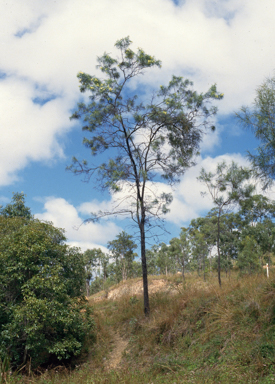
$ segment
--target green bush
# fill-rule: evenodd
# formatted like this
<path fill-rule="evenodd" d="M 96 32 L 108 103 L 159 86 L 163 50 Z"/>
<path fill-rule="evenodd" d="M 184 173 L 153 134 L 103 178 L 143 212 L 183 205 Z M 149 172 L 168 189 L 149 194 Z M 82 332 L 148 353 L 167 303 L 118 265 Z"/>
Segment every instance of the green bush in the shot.
<path fill-rule="evenodd" d="M 21 217 L 8 217 L 0 216 L 0 354 L 0 358 L 9 355 L 11 362 L 15 367 L 31 359 L 32 366 L 48 362 L 52 359 L 67 359 L 80 353 L 87 335 L 91 333 L 93 322 L 84 294 L 85 275 L 83 257 L 77 248 L 71 248 L 64 243 L 65 239 L 63 230 L 55 228 L 51 224 L 32 219 Z"/>

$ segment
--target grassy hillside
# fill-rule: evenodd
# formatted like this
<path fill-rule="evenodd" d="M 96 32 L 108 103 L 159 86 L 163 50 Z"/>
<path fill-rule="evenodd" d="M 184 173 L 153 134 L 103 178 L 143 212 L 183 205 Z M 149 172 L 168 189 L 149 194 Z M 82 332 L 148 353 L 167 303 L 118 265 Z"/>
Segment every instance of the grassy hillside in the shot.
<path fill-rule="evenodd" d="M 151 293 L 151 316 L 147 320 L 143 314 L 142 296 L 133 294 L 133 287 L 139 284 L 138 279 L 119 285 L 122 294 L 113 299 L 103 298 L 106 293 L 97 294 L 89 299 L 97 324 L 97 340 L 93 348 L 73 364 L 77 365 L 74 370 L 64 367 L 60 367 L 44 372 L 41 376 L 18 378 L 18 382 L 43 384 L 58 383 L 84 384 L 119 383 L 155 383 L 275 383 L 275 275 L 273 271 L 268 281 L 265 274 L 240 278 L 234 273 L 229 280 L 224 275 L 222 289 L 218 287 L 215 276 L 206 282 L 194 275 L 187 276 L 186 282 L 182 285 L 180 276 L 154 278 L 150 276 L 151 286 L 159 285 L 159 289 Z M 156 280 L 167 281 L 160 284 Z"/>

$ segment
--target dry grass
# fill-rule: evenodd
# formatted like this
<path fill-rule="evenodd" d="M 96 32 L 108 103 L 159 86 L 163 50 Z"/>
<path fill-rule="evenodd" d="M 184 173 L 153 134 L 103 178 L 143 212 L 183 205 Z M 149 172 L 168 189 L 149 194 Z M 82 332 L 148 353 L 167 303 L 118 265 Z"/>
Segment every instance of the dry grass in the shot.
<path fill-rule="evenodd" d="M 139 286 L 140 280 L 136 279 L 117 286 L 112 289 L 120 289 L 123 293 L 115 299 L 103 299 L 95 301 L 96 295 L 90 299 L 97 326 L 97 340 L 90 353 L 82 356 L 79 368 L 71 372 L 67 370 L 61 373 L 47 372 L 41 377 L 28 381 L 38 383 L 129 383 L 133 384 L 142 382 L 165 383 L 270 383 L 275 382 L 275 322 L 275 279 L 271 276 L 268 282 L 265 275 L 240 277 L 235 272 L 230 279 L 223 277 L 222 289 L 218 286 L 216 276 L 210 276 L 206 283 L 195 275 L 188 275 L 184 283 L 176 276 L 150 277 L 151 286 L 159 287 L 150 295 L 151 313 L 149 318 L 144 318 L 142 297 L 138 293 L 133 295 L 134 289 Z M 126 349 L 121 348 L 118 358 L 120 362 L 119 369 L 113 369 L 108 362 L 115 350 L 115 334 L 124 339 Z"/>

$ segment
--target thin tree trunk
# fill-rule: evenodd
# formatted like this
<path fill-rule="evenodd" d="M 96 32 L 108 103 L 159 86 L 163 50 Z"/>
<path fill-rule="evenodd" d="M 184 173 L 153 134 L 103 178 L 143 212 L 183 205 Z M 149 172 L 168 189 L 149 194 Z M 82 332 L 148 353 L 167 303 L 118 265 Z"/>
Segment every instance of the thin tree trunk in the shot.
<path fill-rule="evenodd" d="M 90 281 L 86 280 L 86 295 L 88 298 L 89 294 L 89 282 Z"/>
<path fill-rule="evenodd" d="M 226 278 L 228 274 L 229 265 L 228 262 L 228 254 L 226 254 Z"/>
<path fill-rule="evenodd" d="M 220 238 L 220 213 L 219 211 L 218 220 L 218 224 L 217 222 L 218 226 L 217 242 L 218 258 L 218 277 L 219 285 L 221 288 L 221 276 L 220 259 L 220 240 L 219 242 Z"/>
<path fill-rule="evenodd" d="M 122 259 L 122 263 L 121 261 L 122 267 L 122 276 L 123 282 L 127 280 L 127 268 L 125 264 L 125 259 Z"/>
<path fill-rule="evenodd" d="M 145 250 L 145 220 L 146 219 L 142 218 L 140 224 L 141 244 L 141 255 L 142 265 L 143 283 L 144 303 L 144 310 L 145 316 L 149 316 L 150 312 L 149 301 L 148 284 L 147 269 L 146 257 Z"/>
<path fill-rule="evenodd" d="M 203 256 L 203 266 L 204 274 L 203 272 L 204 277 L 204 281 L 206 281 L 205 265 L 205 253 Z"/>

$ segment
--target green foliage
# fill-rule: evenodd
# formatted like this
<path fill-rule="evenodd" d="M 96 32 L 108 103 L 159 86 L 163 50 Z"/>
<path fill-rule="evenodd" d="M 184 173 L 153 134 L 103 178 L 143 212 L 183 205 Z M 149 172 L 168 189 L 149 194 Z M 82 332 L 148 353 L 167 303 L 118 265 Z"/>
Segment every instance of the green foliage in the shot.
<path fill-rule="evenodd" d="M 239 205 L 245 200 L 251 198 L 256 186 L 249 182 L 252 173 L 246 168 L 239 167 L 236 163 L 232 162 L 229 166 L 224 162 L 218 164 L 215 173 L 209 172 L 208 174 L 202 167 L 198 180 L 204 184 L 207 188 L 208 192 L 212 199 L 214 206 L 215 204 L 217 218 L 216 233 L 218 257 L 217 261 L 218 263 L 218 280 L 221 287 L 221 280 L 220 276 L 221 266 L 221 249 L 220 245 L 221 235 L 221 217 L 224 213 L 228 213 L 232 210 L 234 206 Z M 206 195 L 206 193 L 202 193 L 202 195 Z"/>
<path fill-rule="evenodd" d="M 246 236 L 242 241 L 240 244 L 240 250 L 241 250 L 238 255 L 237 264 L 237 265 L 242 273 L 249 273 L 249 274 L 253 273 L 258 272 L 261 270 L 260 259 L 260 248 L 257 243 L 255 239 L 252 237 Z"/>
<path fill-rule="evenodd" d="M 158 268 L 158 273 L 161 274 L 166 274 L 171 272 L 171 269 L 175 269 L 175 264 L 173 263 L 171 263 L 171 258 L 168 250 L 169 248 L 166 244 L 162 242 L 157 249 L 157 253 L 156 264 Z"/>
<path fill-rule="evenodd" d="M 205 237 L 204 233 L 199 231 L 195 229 L 191 229 L 190 234 L 190 241 L 192 244 L 192 259 L 196 261 L 198 273 L 199 275 L 200 270 L 203 270 L 204 276 L 204 281 L 206 278 L 206 259 L 208 255 L 208 245 L 205 239 Z"/>
<path fill-rule="evenodd" d="M 10 361 L 8 355 L 5 355 L 2 359 L 0 356 L 0 384 L 6 384 L 10 383 L 10 376 L 11 370 Z"/>
<path fill-rule="evenodd" d="M 1 236 L 0 251 L 0 357 L 4 357 L 8 353 L 13 364 L 17 366 L 31 359 L 33 367 L 54 358 L 61 360 L 80 354 L 85 340 L 89 334 L 93 324 L 83 293 L 84 287 L 84 264 L 83 257 L 77 248 L 69 248 L 65 243 L 64 231 L 56 228 L 50 224 L 22 217 L 8 217 L 0 216 L 0 232 Z"/>
<path fill-rule="evenodd" d="M 137 246 L 132 239 L 133 237 L 125 232 L 123 230 L 116 238 L 115 240 L 108 242 L 108 248 L 110 251 L 112 256 L 115 260 L 115 270 L 119 282 L 122 278 L 123 281 L 127 279 L 132 272 L 134 259 L 137 254 L 133 252 L 137 247 Z"/>
<path fill-rule="evenodd" d="M 260 143 L 259 147 L 257 149 L 257 154 L 248 153 L 250 159 L 254 167 L 257 171 L 257 175 L 261 177 L 264 181 L 266 187 L 275 177 L 275 97 L 275 77 L 271 77 L 266 79 L 261 86 L 256 89 L 256 97 L 252 106 L 252 107 L 243 106 L 240 111 L 236 115 L 243 127 L 251 130 Z"/>
<path fill-rule="evenodd" d="M 152 249 L 146 249 L 146 250 L 147 270 L 149 275 L 157 275 L 159 272 L 157 264 L 158 253 L 159 247 L 158 245 L 154 245 L 150 248 Z"/>
<path fill-rule="evenodd" d="M 246 223 L 260 223 L 264 220 L 268 219 L 272 220 L 275 216 L 275 202 L 264 196 L 260 194 L 256 194 L 240 202 L 240 209 L 239 214 Z"/>
<path fill-rule="evenodd" d="M 270 264 L 272 255 L 274 255 L 274 249 L 275 229 L 275 225 L 270 219 L 266 219 L 262 222 L 255 225 L 249 225 L 243 228 L 241 236 L 242 239 L 248 236 L 254 239 L 257 243 L 261 256 L 261 263 L 263 264 L 267 262 Z"/>
<path fill-rule="evenodd" d="M 191 255 L 191 246 L 188 231 L 186 228 L 182 227 L 181 229 L 180 236 L 179 238 L 172 238 L 170 241 L 169 253 L 170 253 L 172 259 L 175 259 L 177 267 L 182 271 L 182 277 L 185 278 L 185 268 L 189 261 L 189 259 Z"/>
<path fill-rule="evenodd" d="M 93 278 L 97 278 L 101 273 L 103 277 L 103 283 L 106 279 L 108 274 L 109 257 L 99 248 L 95 249 L 87 249 L 84 253 L 84 258 L 86 277 L 86 293 L 87 297 L 91 293 L 95 293 L 95 287 L 100 287 L 99 282 L 97 282 L 92 286 L 94 287 L 90 293 L 90 285 Z"/>
<path fill-rule="evenodd" d="M 30 219 L 31 217 L 31 213 L 30 208 L 26 207 L 25 204 L 25 196 L 23 192 L 19 193 L 14 193 L 13 192 L 12 203 L 8 204 L 4 207 L 0 207 L 0 215 L 4 216 L 5 217 L 25 217 L 26 219 Z"/>

